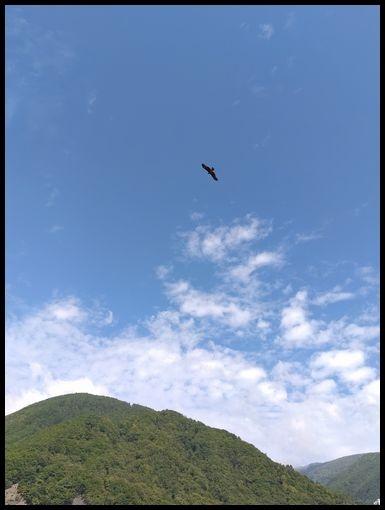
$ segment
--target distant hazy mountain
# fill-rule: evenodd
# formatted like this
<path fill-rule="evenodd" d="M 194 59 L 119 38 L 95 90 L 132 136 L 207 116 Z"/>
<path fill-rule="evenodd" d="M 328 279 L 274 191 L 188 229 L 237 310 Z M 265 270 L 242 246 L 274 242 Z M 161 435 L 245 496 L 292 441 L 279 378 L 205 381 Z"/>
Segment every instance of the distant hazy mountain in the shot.
<path fill-rule="evenodd" d="M 210 427 L 169 410 L 159 412 L 137 405 L 132 405 L 112 398 L 81 394 L 73 394 L 53 398 L 31 405 L 6 417 L 6 488 L 14 488 L 27 504 L 69 504 L 77 497 L 87 504 L 308 504 L 347 504 L 352 501 L 349 497 L 336 494 L 297 472 L 290 466 L 284 466 L 274 462 L 256 448 L 228 432 Z"/>
<path fill-rule="evenodd" d="M 331 461 L 323 463 L 316 463 L 296 469 L 300 472 L 304 474 L 314 481 L 334 490 L 347 494 L 362 503 L 371 504 L 380 497 L 380 453 L 374 453 L 358 454 L 344 457 Z"/>

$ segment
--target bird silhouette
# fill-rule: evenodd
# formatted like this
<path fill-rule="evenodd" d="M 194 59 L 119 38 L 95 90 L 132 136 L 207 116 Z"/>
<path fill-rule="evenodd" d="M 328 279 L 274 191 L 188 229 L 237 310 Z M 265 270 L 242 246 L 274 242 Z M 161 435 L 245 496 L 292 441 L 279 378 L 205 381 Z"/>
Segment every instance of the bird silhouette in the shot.
<path fill-rule="evenodd" d="M 215 181 L 218 181 L 218 179 L 215 173 L 214 167 L 210 167 L 204 164 L 202 164 L 203 169 L 207 171 L 212 177 Z"/>

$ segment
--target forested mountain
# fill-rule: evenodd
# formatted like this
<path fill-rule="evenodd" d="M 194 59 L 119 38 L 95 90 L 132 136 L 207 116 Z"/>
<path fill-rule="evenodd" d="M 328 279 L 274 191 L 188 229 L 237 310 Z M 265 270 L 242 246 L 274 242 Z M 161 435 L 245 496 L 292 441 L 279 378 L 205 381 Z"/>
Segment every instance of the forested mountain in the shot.
<path fill-rule="evenodd" d="M 380 498 L 380 454 L 375 452 L 374 453 L 358 454 L 344 457 L 331 461 L 323 463 L 315 463 L 298 469 L 298 471 L 304 474 L 313 480 L 331 489 L 350 495 L 358 501 L 367 504 L 372 504 L 378 498 Z"/>
<path fill-rule="evenodd" d="M 352 501 L 348 496 L 338 495 L 297 472 L 291 467 L 275 463 L 255 447 L 227 431 L 212 428 L 170 410 L 158 412 L 139 405 L 132 405 L 112 398 L 83 394 L 71 394 L 49 399 L 29 406 L 6 417 L 6 489 L 18 483 L 17 489 L 27 504 L 70 504 L 76 495 L 88 504 L 321 504 L 347 504 Z"/>

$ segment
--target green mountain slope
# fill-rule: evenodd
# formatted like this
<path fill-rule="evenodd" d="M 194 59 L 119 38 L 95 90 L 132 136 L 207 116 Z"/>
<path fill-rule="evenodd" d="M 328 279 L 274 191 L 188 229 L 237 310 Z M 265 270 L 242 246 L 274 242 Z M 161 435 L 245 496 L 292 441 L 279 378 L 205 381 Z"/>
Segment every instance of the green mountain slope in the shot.
<path fill-rule="evenodd" d="M 350 495 L 358 501 L 367 504 L 372 504 L 376 499 L 380 497 L 380 453 L 367 453 L 348 456 L 324 463 L 311 464 L 298 470 L 314 481 L 334 490 Z"/>
<path fill-rule="evenodd" d="M 81 394 L 73 394 L 53 398 L 34 404 L 6 417 L 6 488 L 18 483 L 18 490 L 28 504 L 69 504 L 77 494 L 89 504 L 221 504 L 349 504 L 350 497 L 336 494 L 295 471 L 291 466 L 284 466 L 274 462 L 252 445 L 223 430 L 215 429 L 171 411 L 158 412 L 138 405 L 131 405 L 112 398 Z"/>

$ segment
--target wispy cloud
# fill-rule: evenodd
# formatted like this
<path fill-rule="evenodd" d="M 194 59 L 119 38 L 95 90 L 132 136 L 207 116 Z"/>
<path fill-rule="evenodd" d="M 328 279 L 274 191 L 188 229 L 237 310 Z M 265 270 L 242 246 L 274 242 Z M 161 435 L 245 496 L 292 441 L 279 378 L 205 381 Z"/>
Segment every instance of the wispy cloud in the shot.
<path fill-rule="evenodd" d="M 106 316 L 103 321 L 104 324 L 108 326 L 113 324 L 114 320 L 114 315 L 112 311 L 110 310 L 109 310 Z"/>
<path fill-rule="evenodd" d="M 95 90 L 93 90 L 88 94 L 87 103 L 87 112 L 88 114 L 92 114 L 94 110 L 94 105 L 97 99 L 97 94 Z"/>
<path fill-rule="evenodd" d="M 55 107 L 60 100 L 57 91 L 47 89 L 47 83 L 56 82 L 62 79 L 72 64 L 75 58 L 75 54 L 67 37 L 62 31 L 46 29 L 29 20 L 24 9 L 8 6 L 6 13 L 6 99 L 7 123 L 11 122 L 18 114 L 21 109 L 25 115 L 41 117 L 47 115 L 47 111 Z M 44 103 L 44 112 L 42 106 L 41 88 L 43 82 L 45 86 Z"/>
<path fill-rule="evenodd" d="M 37 78 L 48 72 L 54 72 L 61 76 L 67 67 L 74 60 L 75 55 L 68 43 L 64 33 L 60 31 L 47 29 L 41 27 L 35 23 L 30 22 L 20 8 L 12 8 L 8 7 L 6 19 L 7 57 L 8 69 L 12 75 L 17 74 L 20 67 L 22 65 L 24 76 L 28 78 Z"/>
<path fill-rule="evenodd" d="M 366 284 L 371 285 L 378 285 L 379 281 L 379 277 L 373 267 L 369 266 L 363 266 L 358 268 L 356 272 L 357 272 L 358 275 Z"/>
<path fill-rule="evenodd" d="M 314 231 L 307 234 L 303 233 L 300 233 L 296 234 L 296 243 L 306 242 L 323 238 L 324 237 L 322 233 L 318 230 L 319 231 Z"/>
<path fill-rule="evenodd" d="M 205 317 L 214 319 L 232 327 L 237 328 L 245 326 L 249 324 L 253 317 L 252 312 L 240 304 L 239 299 L 230 296 L 223 293 L 208 293 L 196 290 L 187 281 L 181 280 L 174 283 L 167 283 L 167 293 L 171 300 L 179 305 L 180 312 L 189 316 L 199 318 Z"/>
<path fill-rule="evenodd" d="M 56 199 L 59 194 L 59 191 L 57 187 L 53 187 L 50 192 L 49 196 L 45 204 L 46 207 L 52 207 L 54 204 Z"/>
<path fill-rule="evenodd" d="M 293 55 L 290 55 L 287 59 L 286 61 L 287 67 L 292 68 L 294 65 L 294 63 L 297 57 Z"/>
<path fill-rule="evenodd" d="M 249 215 L 242 221 L 237 219 L 233 225 L 211 228 L 207 225 L 201 225 L 197 227 L 192 231 L 180 233 L 180 237 L 185 241 L 185 252 L 187 256 L 195 258 L 208 259 L 214 261 L 218 261 L 222 260 L 234 250 L 246 244 L 263 238 L 267 236 L 271 228 L 269 223 Z"/>
<path fill-rule="evenodd" d="M 272 24 L 270 23 L 266 23 L 264 24 L 260 24 L 259 27 L 259 32 L 258 36 L 263 39 L 268 40 L 273 36 L 274 32 L 274 28 Z"/>
<path fill-rule="evenodd" d="M 170 275 L 172 271 L 172 267 L 163 265 L 161 265 L 157 267 L 156 266 L 155 273 L 158 279 L 163 280 Z"/>
<path fill-rule="evenodd" d="M 286 30 L 290 29 L 294 26 L 296 18 L 295 14 L 292 10 L 287 16 L 284 25 L 284 29 Z"/>
<path fill-rule="evenodd" d="M 281 266 L 283 263 L 283 254 L 280 252 L 269 252 L 265 251 L 251 256 L 247 259 L 245 263 L 241 264 L 235 266 L 230 269 L 229 274 L 233 278 L 238 279 L 245 282 L 249 280 L 253 272 L 262 267 L 269 266 Z"/>
<path fill-rule="evenodd" d="M 351 292 L 345 292 L 341 291 L 339 287 L 337 287 L 331 291 L 319 294 L 312 302 L 316 305 L 325 306 L 329 304 L 334 303 L 341 301 L 352 299 L 355 297 L 355 294 Z"/>
<path fill-rule="evenodd" d="M 200 212 L 192 212 L 190 215 L 190 219 L 193 221 L 198 221 L 203 219 L 205 215 L 204 213 Z"/>
<path fill-rule="evenodd" d="M 53 234 L 58 232 L 64 229 L 64 227 L 60 225 L 54 225 L 48 229 L 49 233 Z"/>
<path fill-rule="evenodd" d="M 378 338 L 380 330 L 378 325 L 366 325 L 349 322 L 346 317 L 334 321 L 326 322 L 320 319 L 313 319 L 309 308 L 310 302 L 307 291 L 300 291 L 290 300 L 289 305 L 284 307 L 282 311 L 281 324 L 281 331 L 282 335 L 279 339 L 278 344 L 287 349 L 302 348 L 318 348 L 327 344 L 362 349 L 364 345 L 374 339 Z"/>
<path fill-rule="evenodd" d="M 271 138 L 271 134 L 269 132 L 262 140 L 254 144 L 254 149 L 262 149 L 267 146 L 267 145 Z"/>
<path fill-rule="evenodd" d="M 353 209 L 353 213 L 355 216 L 359 216 L 361 214 L 362 210 L 366 208 L 367 207 L 369 203 L 367 202 L 365 202 L 361 204 L 360 205 Z"/>
<path fill-rule="evenodd" d="M 267 93 L 267 88 L 264 86 L 260 84 L 253 84 L 250 86 L 250 90 L 254 96 L 261 97 L 266 97 Z"/>
<path fill-rule="evenodd" d="M 246 22 L 242 22 L 239 26 L 240 29 L 245 31 L 249 31 L 250 29 L 250 24 Z"/>
<path fill-rule="evenodd" d="M 359 321 L 365 323 L 378 323 L 379 321 L 379 309 L 377 303 L 376 305 L 372 304 L 369 304 L 358 317 Z"/>
<path fill-rule="evenodd" d="M 61 321 L 67 321 L 80 322 L 86 318 L 86 313 L 79 305 L 78 299 L 70 298 L 65 299 L 67 300 L 55 301 L 47 305 L 45 312 L 47 319 L 51 319 Z"/>

